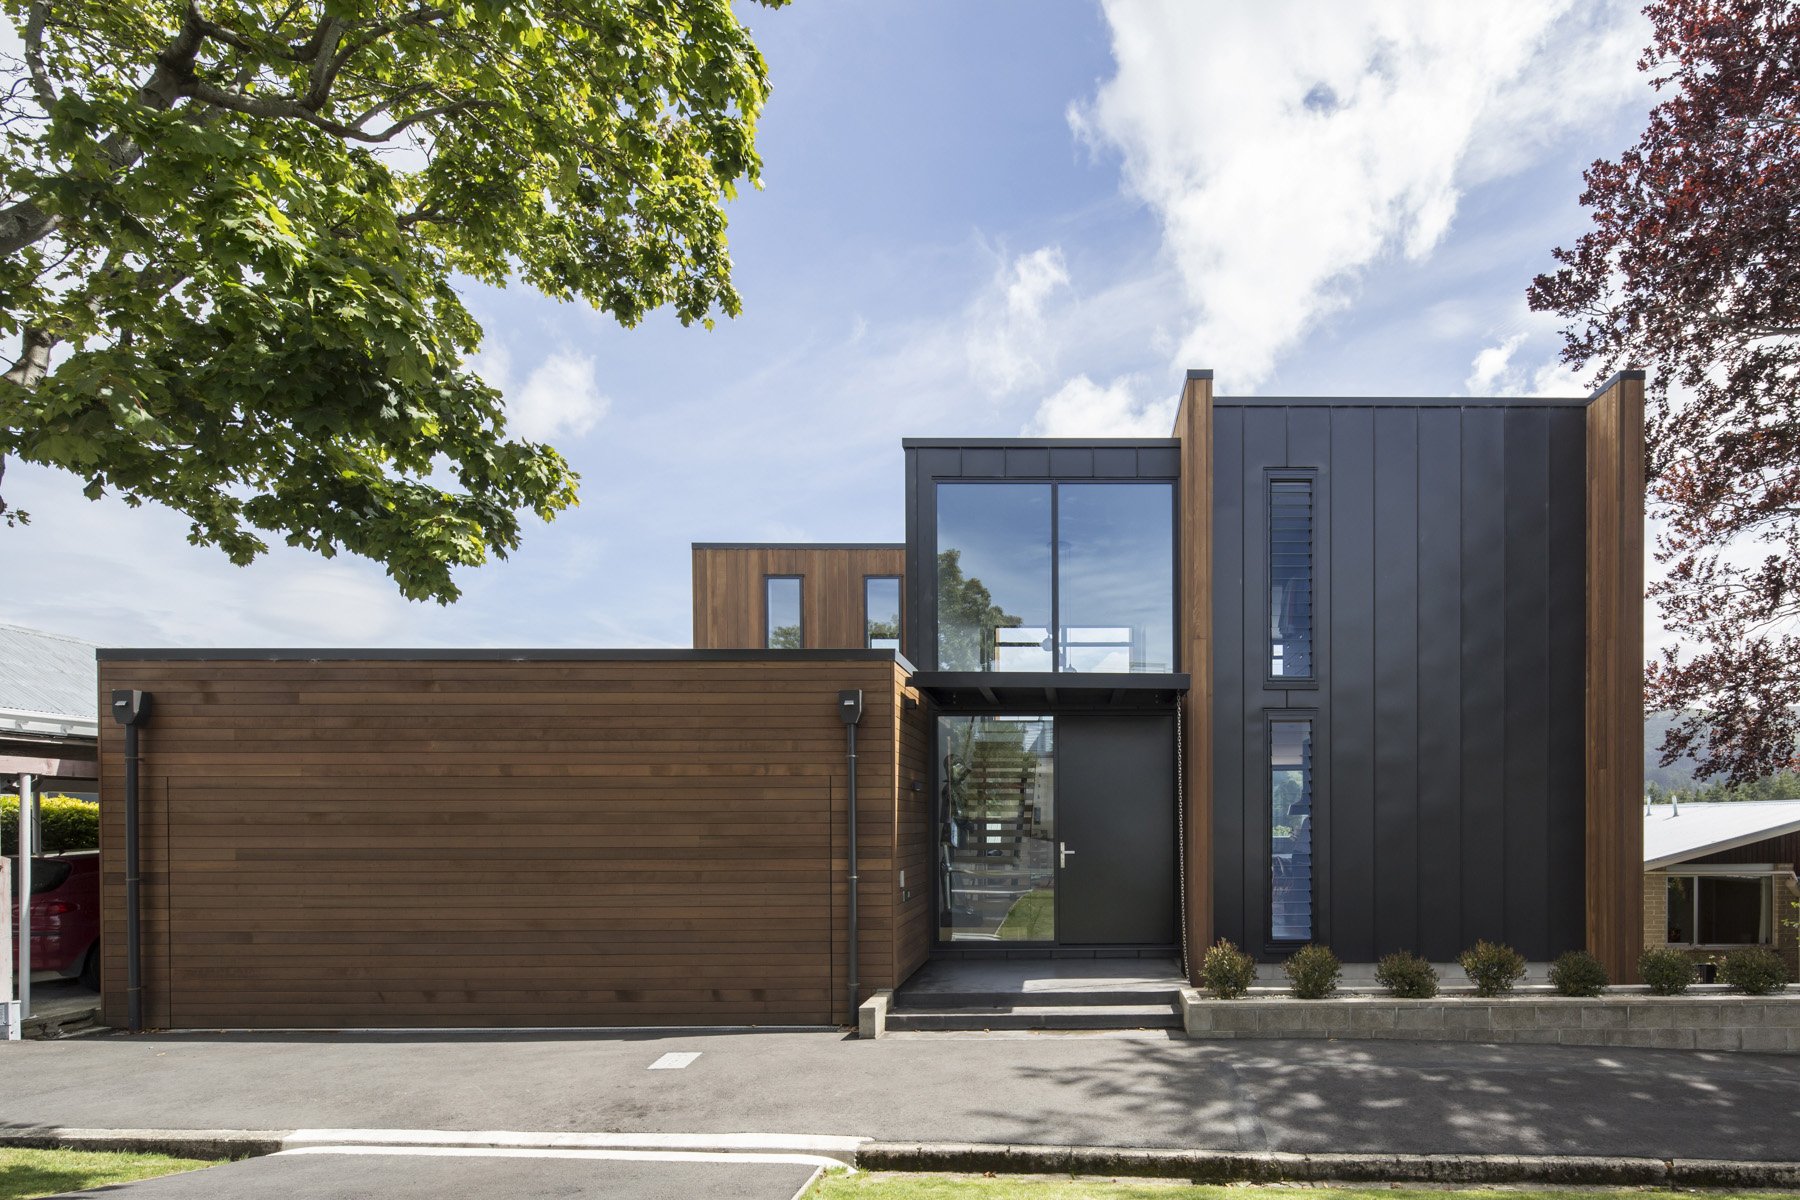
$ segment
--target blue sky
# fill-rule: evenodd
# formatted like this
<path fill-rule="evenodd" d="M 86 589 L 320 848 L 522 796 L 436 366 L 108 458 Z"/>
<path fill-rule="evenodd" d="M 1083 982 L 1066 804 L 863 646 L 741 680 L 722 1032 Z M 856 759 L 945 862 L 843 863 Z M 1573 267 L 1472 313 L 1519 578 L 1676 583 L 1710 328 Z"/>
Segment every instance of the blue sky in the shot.
<path fill-rule="evenodd" d="M 450 608 L 404 602 L 373 563 L 280 550 L 245 570 L 185 541 L 185 521 L 166 511 L 84 500 L 72 480 L 16 464 L 7 471 L 8 500 L 35 513 L 30 528 L 0 533 L 8 570 L 0 618 L 113 645 L 683 646 L 690 640 L 688 543 L 709 540 L 900 540 L 902 435 L 1166 434 L 1184 367 L 1214 367 L 1221 394 L 1583 394 L 1584 384 L 1556 367 L 1555 321 L 1525 312 L 1524 287 L 1583 227 L 1580 169 L 1634 141 L 1653 94 L 1633 66 L 1648 32 L 1633 5 L 1537 0 L 1498 5 L 1288 3 L 803 0 L 784 11 L 742 7 L 769 61 L 774 91 L 759 128 L 766 187 L 732 204 L 730 235 L 745 315 L 705 332 L 660 315 L 627 332 L 585 307 L 553 304 L 521 289 L 469 293 L 489 336 L 478 366 L 506 394 L 519 427 L 560 447 L 583 475 L 582 505 L 547 527 L 532 521 L 515 557 L 463 575 L 465 599 Z"/>

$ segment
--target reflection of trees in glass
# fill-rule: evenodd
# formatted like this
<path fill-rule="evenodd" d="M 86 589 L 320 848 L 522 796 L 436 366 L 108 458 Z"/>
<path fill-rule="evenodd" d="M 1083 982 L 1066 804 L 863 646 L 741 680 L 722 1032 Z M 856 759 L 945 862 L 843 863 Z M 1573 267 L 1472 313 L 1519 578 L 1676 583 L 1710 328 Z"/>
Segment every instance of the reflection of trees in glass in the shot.
<path fill-rule="evenodd" d="M 1291 769 L 1276 769 L 1272 775 L 1272 818 L 1277 825 L 1290 825 L 1293 805 L 1301 799 L 1303 783 L 1301 771 Z"/>
<path fill-rule="evenodd" d="M 871 641 L 883 639 L 899 640 L 899 620 L 875 620 L 871 619 L 868 623 L 867 636 Z"/>
<path fill-rule="evenodd" d="M 960 549 L 940 551 L 938 558 L 938 666 L 940 670 L 986 670 L 992 667 L 997 629 L 1020 627 L 1023 618 L 1007 614 L 995 603 L 987 587 L 977 578 L 964 576 L 960 563 Z"/>
<path fill-rule="evenodd" d="M 800 626 L 796 625 L 780 625 L 775 627 L 770 631 L 769 642 L 769 649 L 802 649 Z"/>

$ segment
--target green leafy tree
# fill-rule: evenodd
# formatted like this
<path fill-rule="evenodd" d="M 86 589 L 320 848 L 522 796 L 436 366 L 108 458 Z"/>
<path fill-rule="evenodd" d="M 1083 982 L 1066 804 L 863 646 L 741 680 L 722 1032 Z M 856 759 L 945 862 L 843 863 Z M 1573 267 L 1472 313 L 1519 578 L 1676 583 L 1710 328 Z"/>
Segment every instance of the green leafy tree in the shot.
<path fill-rule="evenodd" d="M 409 598 L 455 599 L 452 571 L 515 549 L 524 510 L 547 520 L 576 501 L 577 476 L 554 448 L 507 437 L 501 397 L 463 366 L 483 332 L 456 294 L 459 279 L 501 286 L 515 278 L 557 300 L 582 299 L 629 327 L 664 305 L 686 324 L 740 311 L 725 241 L 724 202 L 760 174 L 752 133 L 768 88 L 764 61 L 725 0 L 0 0 L 23 40 L 23 60 L 0 65 L 0 200 L 0 336 L 14 347 L 0 389 L 0 471 L 9 457 L 75 472 L 90 495 L 164 503 L 191 519 L 190 539 L 246 564 L 267 549 L 265 533 L 327 556 L 346 550 L 379 561 Z M 29 518 L 0 504 L 9 525 Z"/>

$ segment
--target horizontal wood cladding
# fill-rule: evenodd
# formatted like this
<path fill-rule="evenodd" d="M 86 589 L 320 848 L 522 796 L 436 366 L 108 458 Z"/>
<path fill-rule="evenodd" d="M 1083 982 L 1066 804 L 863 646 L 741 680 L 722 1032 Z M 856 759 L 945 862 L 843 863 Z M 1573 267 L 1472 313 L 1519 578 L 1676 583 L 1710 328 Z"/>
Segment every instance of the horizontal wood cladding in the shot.
<path fill-rule="evenodd" d="M 905 553 L 904 546 L 839 547 L 745 546 L 694 546 L 693 551 L 693 644 L 696 649 L 763 649 L 766 631 L 766 579 L 769 575 L 802 577 L 802 635 L 804 648 L 858 649 L 865 648 L 865 578 L 872 576 L 904 577 Z"/>
<path fill-rule="evenodd" d="M 100 691 L 131 687 L 155 696 L 140 744 L 145 1016 L 152 1028 L 745 1024 L 824 1024 L 850 1020 L 844 968 L 846 758 L 836 692 L 861 687 L 865 697 L 858 763 L 862 993 L 893 986 L 923 958 L 909 930 L 924 919 L 923 800 L 898 779 L 924 775 L 922 721 L 896 664 L 883 661 L 158 661 L 112 658 L 101 663 Z M 101 729 L 104 1003 L 108 1023 L 124 1022 L 123 732 L 109 721 Z"/>

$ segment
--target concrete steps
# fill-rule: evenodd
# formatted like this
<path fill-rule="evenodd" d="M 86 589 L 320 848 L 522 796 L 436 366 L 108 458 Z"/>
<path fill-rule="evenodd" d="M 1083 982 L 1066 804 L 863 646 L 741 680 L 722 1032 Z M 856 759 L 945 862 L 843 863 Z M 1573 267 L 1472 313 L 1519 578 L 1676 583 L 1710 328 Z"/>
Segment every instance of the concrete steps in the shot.
<path fill-rule="evenodd" d="M 1119 959 L 1006 959 L 991 961 L 932 961 L 896 992 L 885 1017 L 887 1029 L 897 1031 L 1076 1030 L 1172 1029 L 1181 1027 L 1179 996 L 1183 983 L 1173 960 L 1123 958 Z"/>
<path fill-rule="evenodd" d="M 895 1007 L 887 1016 L 888 1031 L 1078 1030 L 1115 1030 L 1179 1028 L 1182 1022 L 1175 1003 L 1093 1003 L 1085 996 L 1075 1003 L 1036 1003 L 1042 998 L 1032 995 L 1034 1003 L 1002 1005 L 935 1005 L 928 1007 Z"/>

